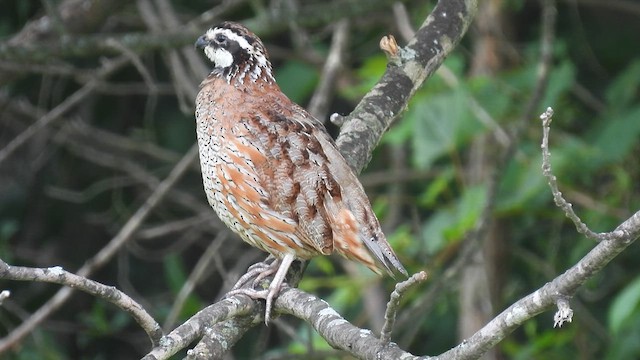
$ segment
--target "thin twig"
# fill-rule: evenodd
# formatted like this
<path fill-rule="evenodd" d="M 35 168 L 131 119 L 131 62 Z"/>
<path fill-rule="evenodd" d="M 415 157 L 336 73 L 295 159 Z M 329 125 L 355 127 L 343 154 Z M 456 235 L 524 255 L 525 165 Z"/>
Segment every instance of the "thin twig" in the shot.
<path fill-rule="evenodd" d="M 568 320 L 569 313 L 562 302 L 574 295 L 583 284 L 597 274 L 619 254 L 640 237 L 640 210 L 622 223 L 612 233 L 619 235 L 611 241 L 601 241 L 579 261 L 569 269 L 537 290 L 517 301 L 502 312 L 476 333 L 454 348 L 438 356 L 431 358 L 435 360 L 446 360 L 477 359 L 490 348 L 502 340 L 525 321 L 533 317 L 555 305 L 565 313 L 563 317 Z"/>
<path fill-rule="evenodd" d="M 415 31 L 411 23 L 411 19 L 404 3 L 400 2 L 397 2 L 393 4 L 392 8 L 396 25 L 401 36 L 404 41 L 407 42 L 415 36 Z"/>
<path fill-rule="evenodd" d="M 554 326 L 559 326 L 572 320 L 573 312 L 570 307 L 568 300 L 583 284 L 597 273 L 640 236 L 640 210 L 610 232 L 602 234 L 594 234 L 597 239 L 602 240 L 588 253 L 572 267 L 534 292 L 516 302 L 497 316 L 488 324 L 461 344 L 435 358 L 439 360 L 450 359 L 472 359 L 478 357 L 500 341 L 526 320 L 532 318 L 554 304 L 559 308 L 554 317 Z M 542 143 L 543 159 L 543 171 L 548 178 L 557 203 L 574 222 L 582 223 L 572 210 L 570 205 L 562 197 L 557 187 L 556 180 L 551 171 L 548 144 L 549 128 L 553 113 L 553 109 L 549 108 L 540 117 L 543 123 L 543 139 Z M 580 232 L 580 227 L 576 223 L 576 227 Z M 588 229 L 584 224 L 583 230 Z"/>
<path fill-rule="evenodd" d="M 548 144 L 551 123 L 553 115 L 553 109 L 549 106 L 546 111 L 539 116 L 542 121 L 543 131 L 543 135 L 541 147 L 542 149 L 542 169 L 543 175 L 547 178 L 549 186 L 551 190 L 555 204 L 564 211 L 565 215 L 573 222 L 578 232 L 584 235 L 591 240 L 598 241 L 609 239 L 611 235 L 604 233 L 599 234 L 592 231 L 577 215 L 572 208 L 572 204 L 564 199 L 558 187 L 556 176 L 553 176 L 550 158 L 549 143 Z"/>
<path fill-rule="evenodd" d="M 395 324 L 396 315 L 398 310 L 400 301 L 403 295 L 412 287 L 427 279 L 427 273 L 423 271 L 420 271 L 401 283 L 396 284 L 395 289 L 391 294 L 390 299 L 387 305 L 385 313 L 385 321 L 381 331 L 380 341 L 385 344 L 390 342 L 394 324 Z"/>
<path fill-rule="evenodd" d="M 340 349 L 360 358 L 373 359 L 416 359 L 419 358 L 399 348 L 395 345 L 378 338 L 369 330 L 359 328 L 350 323 L 334 310 L 329 304 L 315 296 L 294 288 L 287 288 L 283 289 L 275 302 L 275 307 L 278 312 L 291 314 L 303 320 L 314 328 L 332 347 Z M 421 277 L 420 273 L 413 276 Z"/>

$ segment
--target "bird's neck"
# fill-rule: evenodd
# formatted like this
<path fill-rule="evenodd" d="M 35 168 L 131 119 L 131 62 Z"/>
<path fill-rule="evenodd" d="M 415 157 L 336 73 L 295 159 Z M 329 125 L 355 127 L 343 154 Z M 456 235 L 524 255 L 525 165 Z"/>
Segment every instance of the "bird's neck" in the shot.
<path fill-rule="evenodd" d="M 230 85 L 236 86 L 255 85 L 275 84 L 275 80 L 273 76 L 271 65 L 269 63 L 263 64 L 253 62 L 237 65 L 222 69 L 223 68 L 214 68 L 208 77 L 215 77 L 223 79 Z"/>
<path fill-rule="evenodd" d="M 264 99 L 281 94 L 283 95 L 273 76 L 265 77 L 261 77 L 254 80 L 246 77 L 242 80 L 238 77 L 229 77 L 214 70 L 200 84 L 201 90 L 207 88 L 210 93 L 215 97 L 237 98 L 241 97 L 245 99 L 255 97 Z"/>

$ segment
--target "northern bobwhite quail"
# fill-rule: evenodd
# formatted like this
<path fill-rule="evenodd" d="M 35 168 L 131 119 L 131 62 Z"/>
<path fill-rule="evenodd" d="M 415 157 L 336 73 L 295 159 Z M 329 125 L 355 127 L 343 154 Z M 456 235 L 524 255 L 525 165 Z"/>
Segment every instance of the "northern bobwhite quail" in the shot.
<path fill-rule="evenodd" d="M 270 253 L 277 258 L 269 271 L 277 271 L 268 289 L 240 291 L 254 298 L 266 298 L 265 323 L 269 321 L 272 302 L 279 291 L 288 269 L 294 259 L 309 259 L 318 255 L 329 255 L 335 251 L 346 258 L 362 263 L 377 273 L 381 272 L 407 274 L 385 237 L 361 184 L 340 153 L 322 123 L 284 95 L 276 83 L 266 49 L 259 38 L 242 25 L 231 22 L 224 22 L 208 30 L 195 43 L 213 64 L 213 70 L 202 83 L 196 102 L 197 137 L 205 192 L 210 204 L 223 222 L 249 244 Z"/>

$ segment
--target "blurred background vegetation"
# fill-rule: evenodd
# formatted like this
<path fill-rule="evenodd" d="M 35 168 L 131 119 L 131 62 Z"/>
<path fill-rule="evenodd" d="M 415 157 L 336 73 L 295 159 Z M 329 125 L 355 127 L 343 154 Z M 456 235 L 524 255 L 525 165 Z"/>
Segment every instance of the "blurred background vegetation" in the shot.
<path fill-rule="evenodd" d="M 482 0 L 474 25 L 455 53 L 413 98 L 403 118 L 388 131 L 361 178 L 394 248 L 410 272 L 426 270 L 431 278 L 407 296 L 393 340 L 413 354 L 435 355 L 450 348 L 498 312 L 570 267 L 595 244 L 580 235 L 554 204 L 540 169 L 541 127 L 537 115 L 550 105 L 556 110 L 551 135 L 552 162 L 563 193 L 593 231 L 610 231 L 640 208 L 640 3 L 634 0 L 602 1 L 559 1 L 552 65 L 548 83 L 532 117 L 526 119 L 517 139 L 509 138 L 533 93 L 540 55 L 541 7 L 536 0 Z M 404 6 L 381 0 L 318 1 L 90 0 L 0 1 L 0 236 L 0 257 L 10 264 L 37 267 L 61 266 L 73 272 L 100 251 L 121 229 L 195 142 L 193 97 L 207 70 L 191 45 L 197 36 L 219 20 L 243 21 L 263 38 L 270 52 L 278 81 L 285 93 L 302 105 L 308 104 L 318 84 L 337 20 L 349 18 L 348 42 L 342 68 L 332 88 L 324 114 L 348 113 L 384 72 L 387 62 L 377 45 L 382 35 L 394 34 L 402 47 L 407 24 L 417 29 L 436 1 L 404 1 Z M 226 231 L 207 204 L 202 189 L 198 163 L 194 162 L 113 258 L 90 274 L 91 278 L 119 288 L 137 300 L 169 329 L 221 297 L 250 264 L 266 257 Z M 491 359 L 640 359 L 640 249 L 634 244 L 587 284 L 573 301 L 574 322 L 553 330 L 552 311 L 530 320 L 486 356 Z M 11 359 L 137 359 L 150 349 L 146 336 L 128 315 L 103 301 L 78 292 L 23 341 L 0 357 Z M 322 297 L 352 323 L 379 331 L 385 302 L 394 283 L 361 267 L 331 256 L 312 260 L 299 287 Z M 328 346 L 308 325 L 284 316 L 268 328 L 260 325 L 242 339 L 228 358 L 245 359 L 348 358 Z M 57 292 L 58 285 L 0 281 L 0 289 L 10 289 L 13 296 L 0 307 L 0 335 L 6 336 Z M 495 201 L 486 235 L 478 241 L 469 238 L 489 200 Z M 510 141 L 518 143 L 506 167 L 497 166 Z M 496 199 L 486 198 L 493 173 L 499 181 Z M 31 135 L 11 151 L 6 150 L 25 134 Z M 210 264 L 194 273 L 196 263 Z"/>

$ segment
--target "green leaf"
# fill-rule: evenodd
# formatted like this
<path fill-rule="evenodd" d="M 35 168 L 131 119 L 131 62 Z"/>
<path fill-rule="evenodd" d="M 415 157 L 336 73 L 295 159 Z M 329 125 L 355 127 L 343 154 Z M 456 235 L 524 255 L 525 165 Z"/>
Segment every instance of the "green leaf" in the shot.
<path fill-rule="evenodd" d="M 536 156 L 532 154 L 532 157 L 520 161 L 516 160 L 511 162 L 508 167 L 500 187 L 501 190 L 498 195 L 497 210 L 502 213 L 525 209 L 532 209 L 532 200 L 539 196 L 543 196 L 550 199 L 550 192 L 547 187 L 546 182 L 541 170 L 541 155 Z M 552 158 L 552 165 L 556 165 L 555 158 Z"/>
<path fill-rule="evenodd" d="M 609 314 L 608 318 L 609 322 L 609 327 L 614 334 L 614 335 L 620 332 L 628 319 L 631 318 L 633 313 L 639 310 L 638 306 L 640 302 L 640 276 L 635 279 L 635 280 L 625 287 L 623 291 L 619 293 L 613 302 L 609 310 Z"/>
<path fill-rule="evenodd" d="M 414 103 L 407 116 L 413 116 L 414 131 L 413 136 L 414 162 L 417 167 L 422 169 L 429 168 L 433 161 L 444 154 L 455 150 L 458 146 L 467 141 L 481 128 L 479 123 L 470 114 L 468 110 L 466 93 L 461 86 L 452 91 L 422 98 Z"/>
<path fill-rule="evenodd" d="M 640 140 L 640 105 L 615 117 L 611 117 L 602 122 L 602 126 L 598 130 L 594 132 L 593 146 L 597 152 L 595 157 L 589 160 L 593 161 L 595 166 L 600 166 L 618 162 L 624 157 L 637 145 Z"/>
<path fill-rule="evenodd" d="M 352 98 L 358 97 L 370 90 L 380 78 L 386 70 L 387 62 L 386 56 L 381 55 L 369 57 L 357 72 L 358 76 L 362 81 L 349 92 Z"/>
<path fill-rule="evenodd" d="M 553 70 L 550 72 L 548 85 L 541 103 L 545 107 L 550 106 L 554 107 L 558 105 L 559 100 L 562 96 L 562 94 L 568 93 L 571 89 L 575 82 L 575 72 L 576 74 L 575 66 L 569 61 L 567 60 L 562 62 L 559 66 L 554 66 Z"/>
<path fill-rule="evenodd" d="M 169 288 L 175 293 L 178 293 L 186 281 L 187 279 L 187 275 L 180 257 L 176 255 L 170 255 L 165 258 L 163 265 L 165 269 L 165 272 Z"/>
<path fill-rule="evenodd" d="M 427 188 L 420 197 L 419 202 L 422 205 L 426 207 L 431 207 L 435 206 L 440 195 L 449 189 L 451 180 L 453 180 L 455 174 L 454 173 L 453 168 L 449 167 L 443 171 L 436 177 L 430 182 Z"/>
<path fill-rule="evenodd" d="M 640 81 L 640 60 L 636 60 L 629 65 L 625 70 L 621 72 L 615 80 L 607 89 L 605 96 L 610 106 L 610 110 L 617 111 L 627 107 L 638 97 L 638 89 Z"/>
<path fill-rule="evenodd" d="M 303 103 L 312 93 L 318 81 L 319 77 L 317 69 L 309 64 L 298 61 L 288 61 L 276 71 L 276 79 L 281 89 L 290 99 L 299 104 Z"/>
<path fill-rule="evenodd" d="M 474 186 L 466 189 L 462 196 L 456 203 L 449 207 L 439 211 L 430 218 L 425 224 L 422 231 L 422 237 L 428 253 L 432 254 L 439 251 L 452 241 L 460 240 L 475 224 L 481 213 L 486 201 L 486 188 L 483 186 Z"/>

